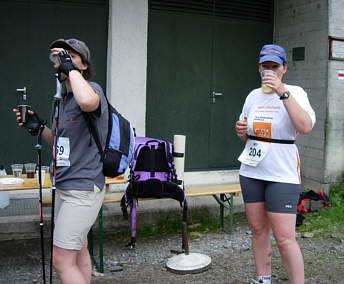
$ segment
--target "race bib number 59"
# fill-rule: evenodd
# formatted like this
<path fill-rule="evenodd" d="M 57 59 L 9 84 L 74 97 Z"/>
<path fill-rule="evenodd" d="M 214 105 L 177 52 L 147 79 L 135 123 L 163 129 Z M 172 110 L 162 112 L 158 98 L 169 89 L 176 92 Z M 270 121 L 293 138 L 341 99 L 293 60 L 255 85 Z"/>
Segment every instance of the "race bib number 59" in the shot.
<path fill-rule="evenodd" d="M 70 166 L 70 162 L 69 158 L 70 152 L 70 145 L 69 138 L 65 137 L 58 137 L 56 149 L 56 165 L 59 166 Z"/>

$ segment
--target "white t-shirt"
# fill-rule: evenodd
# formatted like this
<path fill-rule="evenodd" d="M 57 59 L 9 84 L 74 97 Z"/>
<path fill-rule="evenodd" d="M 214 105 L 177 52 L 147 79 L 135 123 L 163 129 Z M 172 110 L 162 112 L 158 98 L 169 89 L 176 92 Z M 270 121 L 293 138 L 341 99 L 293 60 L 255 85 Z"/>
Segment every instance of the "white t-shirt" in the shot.
<path fill-rule="evenodd" d="M 244 104 L 240 119 L 247 119 L 249 129 L 247 134 L 249 135 L 282 140 L 296 140 L 298 134 L 291 121 L 283 102 L 276 93 L 270 94 L 266 94 L 259 88 L 254 90 L 248 95 Z M 240 175 L 257 179 L 297 184 L 301 184 L 300 171 L 300 162 L 298 150 L 295 144 L 268 143 L 249 139 L 246 143 L 246 154 L 248 154 L 248 148 L 252 149 L 247 145 L 258 145 L 257 150 L 260 144 L 265 155 L 255 166 L 242 163 L 240 170 Z M 303 109 L 309 114 L 312 121 L 312 128 L 316 120 L 314 111 L 311 106 L 308 99 L 307 94 L 301 87 L 289 85 L 285 85 L 287 89 Z"/>

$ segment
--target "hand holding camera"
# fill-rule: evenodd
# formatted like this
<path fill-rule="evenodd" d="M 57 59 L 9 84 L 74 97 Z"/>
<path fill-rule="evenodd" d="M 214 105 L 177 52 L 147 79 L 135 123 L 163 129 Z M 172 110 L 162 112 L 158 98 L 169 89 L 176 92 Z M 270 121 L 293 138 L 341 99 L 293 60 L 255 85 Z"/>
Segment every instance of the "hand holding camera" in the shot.
<path fill-rule="evenodd" d="M 63 73 L 68 76 L 69 76 L 69 74 L 72 70 L 76 70 L 80 72 L 79 68 L 72 62 L 72 58 L 70 54 L 65 50 L 61 50 L 57 55 L 58 60 L 60 64 L 59 67 L 59 71 Z"/>

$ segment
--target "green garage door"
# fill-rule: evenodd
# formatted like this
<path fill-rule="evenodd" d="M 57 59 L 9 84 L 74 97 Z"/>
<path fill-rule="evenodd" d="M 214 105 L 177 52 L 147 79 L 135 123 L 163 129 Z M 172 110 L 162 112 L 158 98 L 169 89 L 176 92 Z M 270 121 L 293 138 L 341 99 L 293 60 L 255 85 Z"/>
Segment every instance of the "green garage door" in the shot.
<path fill-rule="evenodd" d="M 19 102 L 19 97 L 16 93 L 17 88 L 27 87 L 29 104 L 39 113 L 42 118 L 48 119 L 51 107 L 51 103 L 56 90 L 56 86 L 52 64 L 48 59 L 49 45 L 54 39 L 76 37 L 86 42 L 90 49 L 96 75 L 94 80 L 98 82 L 105 88 L 107 42 L 108 0 L 71 0 L 67 1 L 19 0 L 2 0 L 0 4 L 0 16 L 1 36 L 0 55 L 1 59 L 0 110 L 1 115 L 0 164 L 5 164 L 8 171 L 11 163 L 22 163 L 36 161 L 36 151 L 34 147 L 37 141 L 35 137 L 31 137 L 25 130 L 17 127 L 12 110 Z M 50 159 L 51 149 L 44 142 L 43 147 L 43 160 L 46 165 Z"/>
<path fill-rule="evenodd" d="M 187 136 L 186 155 L 186 169 L 213 169 L 238 167 L 237 158 L 243 146 L 235 134 L 234 125 L 241 111 L 242 104 L 250 90 L 259 86 L 258 56 L 261 45 L 272 42 L 273 23 L 272 18 L 272 0 L 220 1 L 164 1 L 154 0 L 149 2 L 148 49 L 147 102 L 147 136 L 157 137 L 172 140 L 174 134 L 183 134 Z"/>

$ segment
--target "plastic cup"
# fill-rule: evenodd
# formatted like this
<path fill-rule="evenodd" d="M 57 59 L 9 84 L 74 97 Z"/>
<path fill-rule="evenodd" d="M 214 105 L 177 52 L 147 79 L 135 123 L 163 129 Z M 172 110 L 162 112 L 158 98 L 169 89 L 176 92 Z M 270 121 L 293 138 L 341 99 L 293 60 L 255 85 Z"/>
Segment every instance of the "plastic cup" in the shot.
<path fill-rule="evenodd" d="M 21 178 L 23 169 L 23 164 L 12 164 L 11 166 L 14 177 L 19 178 Z"/>
<path fill-rule="evenodd" d="M 18 122 L 26 123 L 28 119 L 28 113 L 27 111 L 31 109 L 30 105 L 26 105 L 22 104 L 24 105 L 18 105 L 18 108 L 20 112 L 21 118 L 22 119 Z"/>
<path fill-rule="evenodd" d="M 34 178 L 35 171 L 36 167 L 36 164 L 34 163 L 26 163 L 25 165 L 24 163 L 26 174 L 27 174 L 27 178 Z"/>
<path fill-rule="evenodd" d="M 263 70 L 261 73 L 262 84 L 261 87 L 263 92 L 266 93 L 271 93 L 273 91 L 270 87 L 266 86 L 263 82 L 263 80 L 266 74 L 272 74 L 276 75 L 276 73 L 274 71 L 270 70 Z"/>
<path fill-rule="evenodd" d="M 44 183 L 47 184 L 49 183 L 50 179 L 50 167 L 48 166 L 41 166 L 41 169 L 45 171 L 44 179 Z"/>
<path fill-rule="evenodd" d="M 43 169 L 41 169 L 41 185 L 43 186 L 45 182 L 45 170 Z M 36 175 L 38 186 L 39 184 L 39 172 L 40 171 L 36 170 Z"/>

